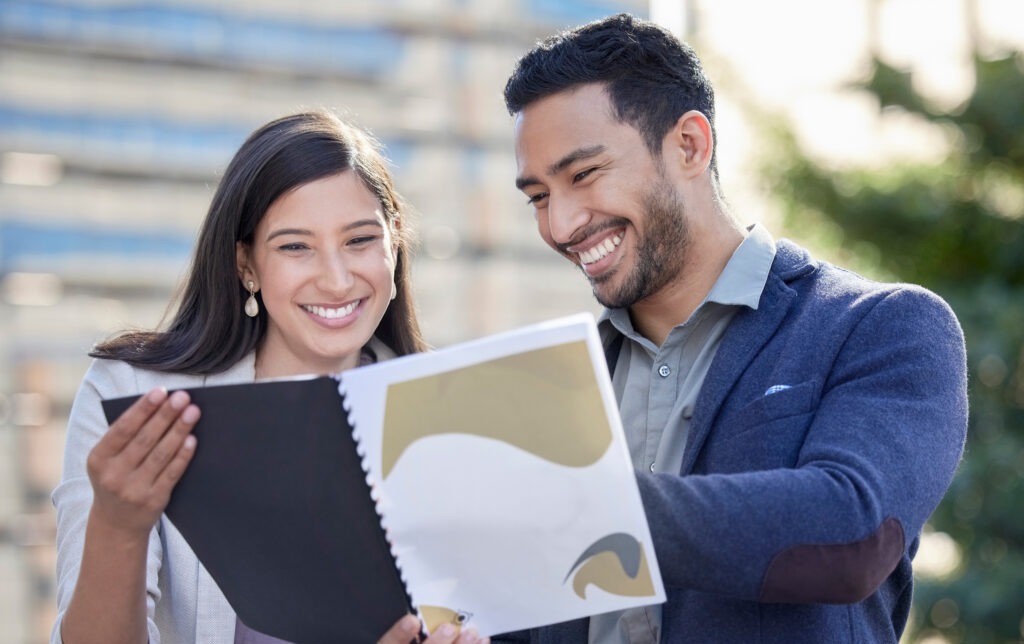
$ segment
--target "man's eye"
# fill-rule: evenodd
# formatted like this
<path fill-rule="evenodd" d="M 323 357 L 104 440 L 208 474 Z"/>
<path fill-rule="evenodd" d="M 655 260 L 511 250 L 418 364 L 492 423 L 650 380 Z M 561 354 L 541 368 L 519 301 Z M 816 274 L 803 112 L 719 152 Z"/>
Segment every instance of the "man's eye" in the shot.
<path fill-rule="evenodd" d="M 529 195 L 527 204 L 531 205 L 536 205 L 548 196 L 548 193 L 542 193 L 538 193 L 534 195 Z"/>
<path fill-rule="evenodd" d="M 583 180 L 593 172 L 596 168 L 589 168 L 573 175 L 573 183 L 578 182 Z"/>

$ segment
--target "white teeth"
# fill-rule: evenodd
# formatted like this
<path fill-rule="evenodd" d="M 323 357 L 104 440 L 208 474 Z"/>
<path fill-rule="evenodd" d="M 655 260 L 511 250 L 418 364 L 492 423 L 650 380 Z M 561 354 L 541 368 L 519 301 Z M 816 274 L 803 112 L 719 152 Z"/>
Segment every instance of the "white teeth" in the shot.
<path fill-rule="evenodd" d="M 585 265 L 595 262 L 604 257 L 609 253 L 613 251 L 615 247 L 621 244 L 622 239 L 620 235 L 614 235 L 586 251 L 579 253 L 580 261 Z"/>
<path fill-rule="evenodd" d="M 303 308 L 313 314 L 323 318 L 332 319 L 344 317 L 352 313 L 359 302 L 355 302 L 340 308 L 328 308 L 317 306 L 312 306 L 304 305 Z"/>

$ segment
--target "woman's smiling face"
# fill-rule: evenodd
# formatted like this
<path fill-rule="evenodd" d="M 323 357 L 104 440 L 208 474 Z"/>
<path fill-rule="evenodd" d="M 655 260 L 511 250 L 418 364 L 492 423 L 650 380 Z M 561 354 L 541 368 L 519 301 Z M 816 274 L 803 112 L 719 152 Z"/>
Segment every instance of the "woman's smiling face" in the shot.
<path fill-rule="evenodd" d="M 257 376 L 262 378 L 312 373 L 334 373 L 358 365 L 360 349 L 374 333 L 392 297 L 396 251 L 390 229 L 379 202 L 354 172 L 349 170 L 299 186 L 275 200 L 257 226 L 251 247 L 239 244 L 238 253 L 239 271 L 244 284 L 251 279 L 260 293 L 268 319 L 267 333 L 257 351 Z"/>

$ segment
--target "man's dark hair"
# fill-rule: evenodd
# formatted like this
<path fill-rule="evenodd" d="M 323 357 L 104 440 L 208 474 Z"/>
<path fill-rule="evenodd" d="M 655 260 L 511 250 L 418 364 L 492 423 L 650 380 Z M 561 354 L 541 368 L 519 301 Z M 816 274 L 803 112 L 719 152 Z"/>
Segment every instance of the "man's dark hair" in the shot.
<path fill-rule="evenodd" d="M 694 50 L 658 25 L 626 14 L 618 14 L 555 35 L 541 42 L 519 60 L 505 87 L 504 96 L 509 114 L 515 114 L 539 99 L 587 83 L 600 83 L 605 85 L 617 119 L 634 127 L 640 132 L 652 155 L 660 157 L 662 140 L 669 129 L 683 113 L 694 109 L 701 112 L 709 119 L 714 135 L 714 91 Z M 711 167 L 717 178 L 717 166 L 713 155 Z"/>

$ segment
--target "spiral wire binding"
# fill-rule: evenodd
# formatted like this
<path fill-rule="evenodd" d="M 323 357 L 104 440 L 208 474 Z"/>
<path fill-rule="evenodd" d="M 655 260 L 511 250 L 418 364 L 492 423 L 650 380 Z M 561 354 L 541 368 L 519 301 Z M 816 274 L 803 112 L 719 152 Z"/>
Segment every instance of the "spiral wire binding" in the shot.
<path fill-rule="evenodd" d="M 365 480 L 370 498 L 373 502 L 381 530 L 380 534 L 395 566 L 396 572 L 405 591 L 407 605 L 418 615 L 417 605 L 411 593 L 407 576 L 401 564 L 400 558 L 390 535 L 386 518 L 381 510 L 381 493 L 372 471 L 368 456 L 361 440 L 361 435 L 354 418 L 352 406 L 347 395 L 343 374 L 335 374 L 334 378 L 338 384 L 338 389 L 352 434 L 358 456 L 365 475 Z"/>

